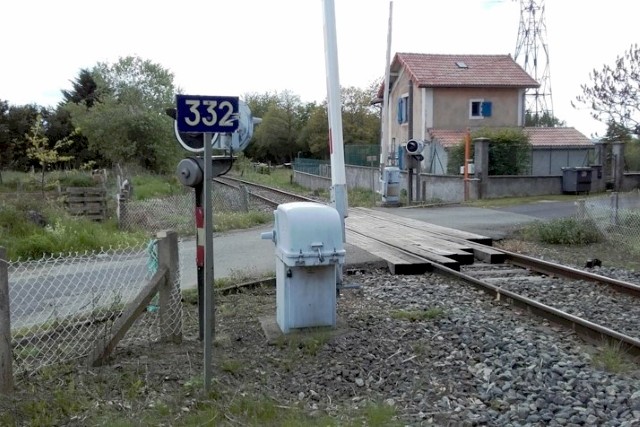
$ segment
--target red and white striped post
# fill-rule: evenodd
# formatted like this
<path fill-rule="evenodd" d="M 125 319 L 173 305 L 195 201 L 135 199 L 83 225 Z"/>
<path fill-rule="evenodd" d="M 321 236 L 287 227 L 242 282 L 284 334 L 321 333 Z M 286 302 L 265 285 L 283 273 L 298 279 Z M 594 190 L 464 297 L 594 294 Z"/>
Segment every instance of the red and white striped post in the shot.
<path fill-rule="evenodd" d="M 204 267 L 205 261 L 205 241 L 204 218 L 204 210 L 202 206 L 196 206 L 195 211 L 196 235 L 196 266 L 200 268 Z"/>

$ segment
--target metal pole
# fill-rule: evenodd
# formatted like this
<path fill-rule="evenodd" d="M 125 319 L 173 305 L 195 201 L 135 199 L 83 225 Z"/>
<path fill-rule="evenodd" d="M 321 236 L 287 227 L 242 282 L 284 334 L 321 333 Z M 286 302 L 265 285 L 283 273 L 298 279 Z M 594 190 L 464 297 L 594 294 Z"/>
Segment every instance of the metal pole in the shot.
<path fill-rule="evenodd" d="M 196 234 L 196 255 L 197 277 L 198 303 L 199 334 L 198 339 L 203 342 L 204 336 L 204 257 L 204 214 L 203 210 L 204 186 L 201 182 L 195 189 L 195 212 Z"/>
<path fill-rule="evenodd" d="M 465 202 L 469 200 L 469 176 L 468 172 L 470 156 L 470 146 L 471 140 L 470 131 L 469 127 L 465 136 L 464 159 L 463 165 L 464 187 L 464 200 Z"/>
<path fill-rule="evenodd" d="M 204 171 L 204 178 L 203 182 L 204 194 L 204 229 L 205 239 L 204 288 L 204 339 L 203 343 L 204 363 L 204 389 L 207 394 L 210 390 L 212 371 L 212 357 L 213 345 L 212 338 L 214 335 L 214 316 L 213 283 L 214 279 L 213 256 L 213 228 L 212 224 L 213 214 L 211 193 L 212 187 L 212 148 L 211 146 L 212 134 L 208 132 L 203 135 L 204 141 L 204 159 L 203 163 Z"/>
<path fill-rule="evenodd" d="M 381 119 L 381 140 L 380 163 L 380 178 L 383 177 L 384 168 L 386 167 L 388 162 L 389 149 L 390 121 L 389 98 L 391 92 L 390 89 L 390 74 L 391 52 L 392 26 L 392 21 L 393 1 L 389 1 L 389 14 L 387 40 L 386 61 L 384 84 L 383 100 Z"/>
<path fill-rule="evenodd" d="M 329 145 L 331 162 L 332 192 L 331 196 L 333 206 L 339 213 L 342 221 L 343 241 L 345 241 L 344 220 L 347 216 L 347 200 L 346 181 L 344 159 L 343 134 L 341 110 L 341 98 L 339 78 L 336 28 L 335 21 L 335 9 L 333 0 L 323 0 L 324 22 L 325 52 L 326 75 L 328 99 L 329 133 Z"/>
<path fill-rule="evenodd" d="M 10 306 L 8 276 L 8 265 L 5 247 L 0 247 L 0 395 L 7 395 L 12 394 L 14 385 L 13 380 L 11 334 L 10 317 Z"/>

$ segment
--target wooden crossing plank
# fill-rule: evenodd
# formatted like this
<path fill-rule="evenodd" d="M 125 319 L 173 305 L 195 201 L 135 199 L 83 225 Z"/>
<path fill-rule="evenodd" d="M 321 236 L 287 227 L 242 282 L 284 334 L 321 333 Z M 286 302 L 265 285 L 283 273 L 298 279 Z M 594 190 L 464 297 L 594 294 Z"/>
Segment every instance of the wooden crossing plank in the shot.
<path fill-rule="evenodd" d="M 492 249 L 491 247 L 481 244 L 472 243 L 472 248 L 474 256 L 477 259 L 484 262 L 494 264 L 505 263 L 506 257 L 504 253 L 498 250 Z"/>
<path fill-rule="evenodd" d="M 351 229 L 346 229 L 347 242 L 363 249 L 387 261 L 390 271 L 394 274 L 421 274 L 426 271 L 430 270 L 431 266 L 428 261 L 439 263 L 458 271 L 460 267 L 458 262 L 449 258 L 432 253 L 425 253 L 419 256 L 410 254 L 401 249 L 357 232 Z"/>
<path fill-rule="evenodd" d="M 441 226 L 418 220 L 398 216 L 387 212 L 357 207 L 359 208 L 350 208 L 349 212 L 349 216 L 359 216 L 366 215 L 376 217 L 385 220 L 390 221 L 410 227 L 450 236 L 473 242 L 491 246 L 492 242 L 491 238 L 486 236 L 464 231 Z"/>
<path fill-rule="evenodd" d="M 386 261 L 391 274 L 421 274 L 427 271 L 432 267 L 422 259 L 403 253 L 394 248 L 384 245 L 379 242 L 353 232 L 347 231 L 347 242 L 361 248 Z"/>
<path fill-rule="evenodd" d="M 403 226 L 376 218 L 355 216 L 347 218 L 346 223 L 346 228 L 350 229 L 397 247 L 402 247 L 411 252 L 416 252 L 419 256 L 424 256 L 423 252 L 428 252 L 433 254 L 450 258 L 455 260 L 463 264 L 472 264 L 474 260 L 473 250 L 468 242 L 464 241 L 456 242 L 447 241 L 431 234 L 427 231 Z"/>
<path fill-rule="evenodd" d="M 385 230 L 382 226 L 377 228 L 374 233 L 364 227 L 358 226 L 347 226 L 347 230 L 354 231 L 381 242 L 395 247 L 438 262 L 445 262 L 444 257 L 462 264 L 469 264 L 473 263 L 474 256 L 472 250 L 466 251 L 439 247 L 433 242 L 428 242 L 428 238 L 411 236 L 407 238 L 396 230 Z"/>
<path fill-rule="evenodd" d="M 422 274 L 432 262 L 441 264 L 458 271 L 460 264 L 473 264 L 474 258 L 491 263 L 502 263 L 505 259 L 504 254 L 490 247 L 492 239 L 485 236 L 440 226 L 417 220 L 397 216 L 387 212 L 361 208 L 351 208 L 345 223 L 347 241 L 385 260 L 392 274 Z"/>

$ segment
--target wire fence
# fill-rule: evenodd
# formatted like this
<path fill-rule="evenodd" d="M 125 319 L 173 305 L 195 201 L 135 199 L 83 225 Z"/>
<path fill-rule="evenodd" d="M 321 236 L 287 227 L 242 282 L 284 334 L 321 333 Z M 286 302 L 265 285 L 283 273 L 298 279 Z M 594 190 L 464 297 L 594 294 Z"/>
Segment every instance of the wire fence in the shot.
<path fill-rule="evenodd" d="M 584 199 L 577 203 L 578 208 L 577 215 L 580 220 L 590 220 L 607 240 L 619 244 L 624 244 L 633 249 L 640 251 L 640 195 L 638 191 L 626 193 L 620 193 L 614 192 L 604 196 Z"/>
<path fill-rule="evenodd" d="M 114 325 L 147 284 L 158 268 L 158 240 L 152 240 L 145 245 L 86 253 L 62 254 L 35 260 L 7 262 L 8 275 L 12 346 L 15 372 L 29 372 L 50 365 L 86 357 L 99 339 L 106 339 L 111 336 Z M 157 294 L 146 307 L 120 345 L 126 346 L 129 340 L 155 341 L 160 338 L 160 314 L 176 329 L 182 328 L 182 316 L 180 278 L 179 273 L 170 290 L 172 303 L 164 313 L 160 313 Z M 180 329 L 169 333 L 180 334 Z"/>
<path fill-rule="evenodd" d="M 120 200 L 118 208 L 118 219 L 120 228 L 126 230 L 133 229 L 154 232 L 169 229 L 176 231 L 182 236 L 195 235 L 195 193 L 193 189 L 187 189 L 184 193 L 161 198 L 156 198 L 144 200 Z M 214 213 L 233 212 L 246 212 L 254 208 L 246 191 L 240 191 L 234 188 L 214 184 L 211 197 Z"/>

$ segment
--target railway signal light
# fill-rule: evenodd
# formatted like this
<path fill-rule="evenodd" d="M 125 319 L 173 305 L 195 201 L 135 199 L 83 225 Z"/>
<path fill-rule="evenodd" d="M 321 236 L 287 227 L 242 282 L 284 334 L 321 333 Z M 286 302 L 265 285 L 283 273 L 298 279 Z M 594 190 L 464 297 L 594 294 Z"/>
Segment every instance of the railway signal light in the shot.
<path fill-rule="evenodd" d="M 405 146 L 405 149 L 412 159 L 419 163 L 424 160 L 424 156 L 421 154 L 425 147 L 423 141 L 418 141 L 414 139 L 410 139 Z"/>

